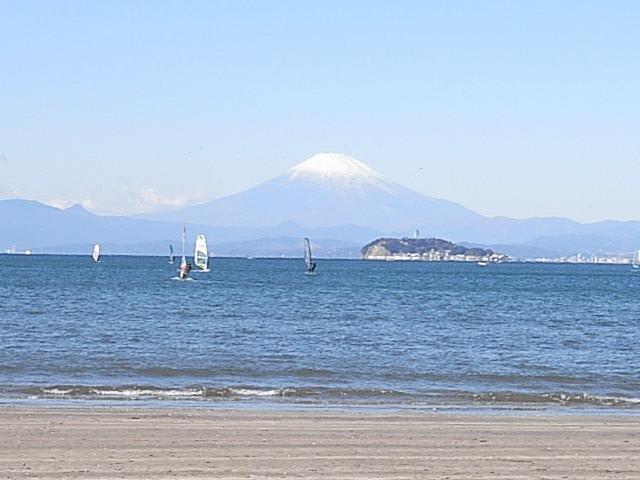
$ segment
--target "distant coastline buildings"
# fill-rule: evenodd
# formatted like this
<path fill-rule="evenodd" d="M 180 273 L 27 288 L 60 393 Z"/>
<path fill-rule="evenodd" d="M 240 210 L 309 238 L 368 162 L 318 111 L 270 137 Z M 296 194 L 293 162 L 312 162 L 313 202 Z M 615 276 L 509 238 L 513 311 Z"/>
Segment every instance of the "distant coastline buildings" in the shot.
<path fill-rule="evenodd" d="M 571 255 L 554 257 L 520 258 L 520 259 L 512 258 L 505 254 L 488 249 L 458 245 L 446 240 L 435 238 L 421 239 L 417 237 L 418 230 L 412 238 L 380 238 L 364 246 L 361 250 L 361 257 L 365 260 L 388 261 L 415 261 L 438 262 L 476 262 L 499 263 L 510 261 L 519 261 L 531 263 L 594 264 L 625 265 L 632 265 L 632 259 L 626 254 L 587 254 L 579 253 Z"/>
<path fill-rule="evenodd" d="M 538 263 L 564 263 L 587 264 L 613 264 L 630 265 L 633 260 L 626 255 L 618 254 L 602 254 L 598 255 L 588 254 L 580 254 L 558 257 L 539 257 L 526 261 Z"/>

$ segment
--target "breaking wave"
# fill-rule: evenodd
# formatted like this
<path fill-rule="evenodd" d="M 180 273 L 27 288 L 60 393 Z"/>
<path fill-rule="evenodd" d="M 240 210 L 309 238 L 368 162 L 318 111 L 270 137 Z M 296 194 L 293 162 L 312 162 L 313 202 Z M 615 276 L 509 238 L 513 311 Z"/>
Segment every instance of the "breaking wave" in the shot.
<path fill-rule="evenodd" d="M 145 385 L 99 386 L 73 385 L 53 385 L 42 387 L 31 387 L 4 389 L 1 393 L 5 396 L 34 399 L 78 399 L 90 401 L 98 399 L 121 400 L 171 400 L 196 401 L 214 403 L 237 400 L 248 401 L 274 401 L 294 404 L 365 405 L 429 406 L 520 407 L 597 407 L 620 408 L 640 408 L 640 399 L 619 394 L 559 393 L 485 392 L 442 391 L 436 392 L 407 392 L 385 389 L 362 389 L 307 387 L 271 387 L 239 385 L 221 387 L 203 386 L 192 386 L 177 388 L 163 388 Z"/>

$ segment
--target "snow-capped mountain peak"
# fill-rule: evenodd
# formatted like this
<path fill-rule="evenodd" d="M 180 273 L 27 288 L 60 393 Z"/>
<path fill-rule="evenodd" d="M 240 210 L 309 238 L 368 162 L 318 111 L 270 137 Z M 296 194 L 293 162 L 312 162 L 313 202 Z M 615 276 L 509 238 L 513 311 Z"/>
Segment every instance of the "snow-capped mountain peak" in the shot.
<path fill-rule="evenodd" d="M 147 218 L 154 218 L 229 227 L 269 227 L 290 222 L 307 227 L 328 227 L 348 225 L 356 225 L 382 232 L 409 232 L 418 227 L 439 236 L 457 238 L 450 233 L 457 233 L 458 226 L 474 220 L 480 216 L 457 204 L 424 196 L 388 179 L 365 164 L 345 154 L 333 153 L 320 153 L 293 167 L 286 173 L 255 186 L 245 191 L 209 202 Z"/>
<path fill-rule="evenodd" d="M 378 183 L 383 179 L 382 175 L 363 163 L 345 154 L 333 153 L 320 153 L 302 162 L 290 169 L 287 175 L 290 180 L 299 178 L 320 181 L 324 181 L 344 183 Z"/>

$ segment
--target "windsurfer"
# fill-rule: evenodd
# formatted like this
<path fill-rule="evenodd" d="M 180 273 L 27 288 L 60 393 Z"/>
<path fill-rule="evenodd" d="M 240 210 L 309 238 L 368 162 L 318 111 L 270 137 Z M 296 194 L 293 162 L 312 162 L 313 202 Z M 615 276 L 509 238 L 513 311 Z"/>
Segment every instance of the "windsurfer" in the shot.
<path fill-rule="evenodd" d="M 181 265 L 179 273 L 179 278 L 182 279 L 186 279 L 188 276 L 191 269 L 192 268 L 190 263 L 186 263 Z"/>

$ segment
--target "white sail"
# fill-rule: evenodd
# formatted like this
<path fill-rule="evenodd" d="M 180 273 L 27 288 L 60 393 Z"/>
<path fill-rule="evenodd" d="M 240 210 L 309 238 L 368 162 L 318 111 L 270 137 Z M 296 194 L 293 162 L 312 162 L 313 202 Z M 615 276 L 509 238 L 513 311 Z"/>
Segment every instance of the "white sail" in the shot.
<path fill-rule="evenodd" d="M 638 250 L 635 255 L 632 263 L 635 269 L 636 268 L 640 268 L 640 250 Z"/>
<path fill-rule="evenodd" d="M 186 258 L 186 227 L 183 227 L 182 242 L 182 255 L 179 272 L 178 278 L 183 279 L 187 279 L 189 272 L 189 270 Z"/>
<path fill-rule="evenodd" d="M 206 238 L 204 234 L 197 234 L 196 239 L 194 257 L 194 261 L 195 265 L 203 271 L 208 271 L 209 263 L 209 257 L 207 247 Z"/>
<path fill-rule="evenodd" d="M 93 248 L 92 257 L 94 261 L 94 262 L 98 262 L 100 257 L 100 246 L 99 244 L 95 244 Z"/>

